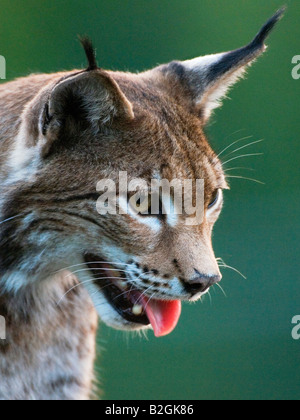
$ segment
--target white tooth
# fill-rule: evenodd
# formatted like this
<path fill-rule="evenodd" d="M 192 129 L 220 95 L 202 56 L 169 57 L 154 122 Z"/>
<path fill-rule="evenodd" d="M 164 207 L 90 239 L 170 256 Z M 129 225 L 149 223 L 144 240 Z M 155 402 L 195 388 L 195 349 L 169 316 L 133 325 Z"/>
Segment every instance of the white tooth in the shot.
<path fill-rule="evenodd" d="M 137 316 L 141 315 L 143 311 L 143 307 L 141 305 L 135 304 L 137 305 L 134 305 L 132 309 L 132 313 Z"/>
<path fill-rule="evenodd" d="M 118 280 L 117 284 L 120 289 L 125 290 L 127 289 L 127 283 L 125 281 L 119 280 Z"/>

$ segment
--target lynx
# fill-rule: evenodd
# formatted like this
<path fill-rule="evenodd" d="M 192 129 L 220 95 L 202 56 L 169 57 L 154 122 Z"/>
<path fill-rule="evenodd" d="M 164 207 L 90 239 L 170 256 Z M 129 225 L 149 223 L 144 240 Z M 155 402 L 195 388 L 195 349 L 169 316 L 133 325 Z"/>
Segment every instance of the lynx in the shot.
<path fill-rule="evenodd" d="M 248 66 L 265 51 L 265 40 L 283 13 L 282 9 L 266 23 L 251 43 L 243 48 L 229 52 L 169 63 L 139 74 L 105 71 L 98 67 L 92 44 L 87 39 L 81 40 L 89 62 L 88 69 L 52 74 L 39 74 L 2 84 L 0 88 L 0 179 L 1 185 L 0 214 L 0 315 L 5 318 L 6 340 L 0 340 L 0 400 L 85 400 L 91 398 L 94 378 L 95 342 L 98 319 L 116 329 L 132 331 L 152 329 L 158 338 L 171 333 L 177 325 L 183 301 L 196 301 L 222 279 L 211 241 L 212 229 L 220 214 L 223 202 L 223 192 L 228 186 L 220 159 L 210 146 L 204 132 L 204 127 L 228 90 L 245 72 Z M 129 179 L 139 178 L 149 182 L 153 179 L 205 180 L 204 217 L 200 225 L 188 226 L 184 214 L 135 214 L 99 215 L 96 209 L 97 194 L 96 185 L 100 179 L 112 179 L 118 187 L 119 172 L 127 172 Z"/>

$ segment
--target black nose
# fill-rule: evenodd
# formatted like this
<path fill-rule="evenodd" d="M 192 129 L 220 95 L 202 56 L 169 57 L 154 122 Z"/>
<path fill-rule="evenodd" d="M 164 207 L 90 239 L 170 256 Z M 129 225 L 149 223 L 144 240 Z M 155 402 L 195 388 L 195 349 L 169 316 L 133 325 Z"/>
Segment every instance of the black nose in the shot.
<path fill-rule="evenodd" d="M 195 295 L 199 293 L 203 293 L 208 290 L 211 286 L 220 282 L 222 278 L 221 275 L 210 275 L 202 274 L 197 270 L 195 270 L 197 276 L 192 279 L 189 281 L 185 281 L 184 284 L 186 291 L 192 295 Z"/>

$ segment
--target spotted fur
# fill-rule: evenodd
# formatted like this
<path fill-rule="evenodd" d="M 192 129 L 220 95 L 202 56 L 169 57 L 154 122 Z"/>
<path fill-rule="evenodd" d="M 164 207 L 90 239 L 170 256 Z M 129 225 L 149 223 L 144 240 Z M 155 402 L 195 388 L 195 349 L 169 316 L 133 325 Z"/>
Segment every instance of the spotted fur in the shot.
<path fill-rule="evenodd" d="M 96 308 L 103 322 L 115 328 L 133 330 L 142 328 L 121 318 L 108 302 L 88 267 L 84 263 L 84 254 L 91 253 L 123 269 L 129 282 L 148 296 L 166 300 L 190 300 L 202 296 L 196 291 L 200 281 L 213 282 L 222 278 L 212 249 L 211 233 L 222 207 L 223 195 L 209 208 L 216 191 L 228 188 L 220 160 L 210 146 L 204 134 L 204 124 L 227 90 L 245 70 L 248 65 L 265 50 L 264 40 L 283 12 L 273 17 L 247 47 L 233 52 L 165 65 L 141 74 L 108 72 L 98 68 L 91 44 L 86 40 L 82 41 L 89 63 L 88 69 L 47 75 L 34 75 L 0 85 L 0 314 L 7 319 L 7 341 L 0 341 L 0 399 L 14 400 L 23 399 L 87 399 L 91 397 L 95 352 Z M 97 193 L 96 186 L 99 180 L 109 178 L 118 183 L 119 171 L 127 171 L 129 179 L 141 178 L 150 183 L 152 178 L 205 180 L 205 216 L 202 225 L 188 226 L 185 214 L 172 219 L 150 217 L 146 223 L 141 216 L 119 215 L 100 216 L 96 210 Z"/>

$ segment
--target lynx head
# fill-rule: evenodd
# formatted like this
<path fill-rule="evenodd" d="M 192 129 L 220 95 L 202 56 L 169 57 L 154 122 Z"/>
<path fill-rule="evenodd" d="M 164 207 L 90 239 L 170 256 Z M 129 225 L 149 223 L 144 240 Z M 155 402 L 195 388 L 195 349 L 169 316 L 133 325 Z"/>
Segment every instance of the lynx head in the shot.
<path fill-rule="evenodd" d="M 209 145 L 203 130 L 214 109 L 220 105 L 229 88 L 243 75 L 246 69 L 265 49 L 264 41 L 272 28 L 282 15 L 282 10 L 270 19 L 251 43 L 243 48 L 233 51 L 160 66 L 150 71 L 139 74 L 108 72 L 98 68 L 92 46 L 87 40 L 82 41 L 89 61 L 88 70 L 45 77 L 45 84 L 25 106 L 8 164 L 10 169 L 3 191 L 2 218 L 0 237 L 0 271 L 6 290 L 16 292 L 30 282 L 42 281 L 58 270 L 68 267 L 88 289 L 103 321 L 115 328 L 132 330 L 152 327 L 157 337 L 173 331 L 179 318 L 182 301 L 198 300 L 213 285 L 221 281 L 221 276 L 212 246 L 211 236 L 213 227 L 221 212 L 223 201 L 223 190 L 228 188 L 220 160 Z M 120 194 L 121 173 L 126 173 L 128 183 L 138 178 L 150 185 L 152 180 L 204 180 L 203 211 L 201 223 L 191 224 L 187 213 L 177 214 L 174 194 L 167 201 L 163 194 L 159 198 L 159 211 L 153 215 L 143 200 L 137 200 L 143 211 L 134 212 L 124 196 Z M 96 208 L 100 193 L 96 189 L 98 182 L 108 178 L 115 187 L 117 206 L 128 211 L 100 215 Z M 163 211 L 167 206 L 171 211 Z"/>

